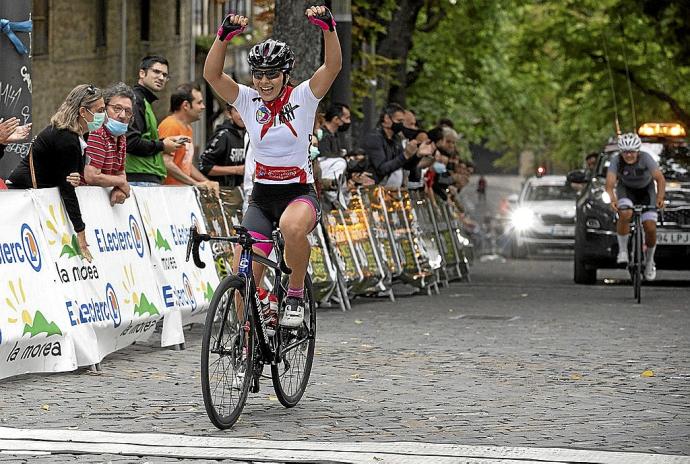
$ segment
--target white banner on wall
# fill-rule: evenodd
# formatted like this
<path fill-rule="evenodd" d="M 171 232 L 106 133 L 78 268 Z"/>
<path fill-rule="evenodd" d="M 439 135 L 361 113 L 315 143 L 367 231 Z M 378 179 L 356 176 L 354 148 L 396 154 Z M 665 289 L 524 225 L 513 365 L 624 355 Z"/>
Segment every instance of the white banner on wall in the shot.
<path fill-rule="evenodd" d="M 0 200 L 3 216 L 0 226 L 0 378 L 31 372 L 54 372 L 74 370 L 78 366 L 68 314 L 56 302 L 66 300 L 62 288 L 55 283 L 55 268 L 30 191 L 10 191 L 0 193 Z"/>
<path fill-rule="evenodd" d="M 202 322 L 207 308 L 218 282 L 210 246 L 204 243 L 200 250 L 201 259 L 208 264 L 204 269 L 197 268 L 192 261 L 184 262 L 190 227 L 194 223 L 201 232 L 205 232 L 205 226 L 195 191 L 192 187 L 133 187 L 133 189 L 151 249 L 152 260 L 166 314 L 163 324 L 162 347 L 184 343 L 182 326 L 194 322 Z"/>

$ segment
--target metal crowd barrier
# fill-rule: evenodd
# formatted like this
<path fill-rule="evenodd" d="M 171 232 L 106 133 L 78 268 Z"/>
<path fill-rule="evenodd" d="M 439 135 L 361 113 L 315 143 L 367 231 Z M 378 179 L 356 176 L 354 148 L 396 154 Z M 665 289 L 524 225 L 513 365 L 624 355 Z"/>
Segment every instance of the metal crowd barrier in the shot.
<path fill-rule="evenodd" d="M 447 286 L 449 281 L 461 279 L 469 280 L 469 259 L 471 255 L 471 244 L 464 234 L 459 214 L 453 205 L 427 197 L 424 192 L 378 187 L 360 187 L 349 192 L 349 202 L 346 209 L 336 209 L 323 212 L 322 221 L 308 237 L 312 248 L 309 266 L 315 293 L 315 298 L 320 304 L 337 303 L 344 311 L 350 308 L 350 300 L 356 296 L 385 295 L 394 301 L 393 285 L 404 284 L 423 292 L 438 292 L 438 283 Z M 208 230 L 215 235 L 232 233 L 232 225 L 241 222 L 243 196 L 241 188 L 221 189 L 220 199 L 203 191 L 198 194 Z M 212 249 L 219 277 L 225 276 L 231 267 L 233 250 L 228 247 L 218 247 Z"/>

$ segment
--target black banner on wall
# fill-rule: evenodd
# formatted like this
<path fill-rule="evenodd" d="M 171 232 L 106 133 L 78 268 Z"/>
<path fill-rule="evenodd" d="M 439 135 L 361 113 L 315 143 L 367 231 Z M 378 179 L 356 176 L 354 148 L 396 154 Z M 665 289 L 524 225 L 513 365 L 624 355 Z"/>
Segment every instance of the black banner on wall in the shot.
<path fill-rule="evenodd" d="M 31 95 L 32 91 L 31 78 L 31 62 L 29 53 L 21 54 L 20 49 L 30 50 L 30 33 L 25 31 L 31 14 L 31 0 L 0 0 L 0 118 L 19 117 L 21 126 L 31 122 Z M 6 147 L 4 156 L 0 162 L 0 178 L 6 178 L 11 171 L 18 163 L 21 157 L 28 153 L 30 137 L 25 143 L 11 144 Z"/>

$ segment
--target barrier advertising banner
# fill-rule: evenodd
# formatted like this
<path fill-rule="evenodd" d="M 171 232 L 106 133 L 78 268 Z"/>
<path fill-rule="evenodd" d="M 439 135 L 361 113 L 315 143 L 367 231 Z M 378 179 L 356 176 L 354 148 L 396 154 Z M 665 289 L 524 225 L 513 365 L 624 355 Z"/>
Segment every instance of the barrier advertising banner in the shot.
<path fill-rule="evenodd" d="M 184 324 L 203 321 L 203 313 L 207 308 L 218 282 L 218 277 L 214 269 L 212 252 L 208 242 L 200 246 L 200 257 L 208 265 L 203 269 L 197 268 L 192 261 L 185 262 L 185 257 L 190 227 L 194 223 L 200 231 L 205 233 L 206 229 L 195 191 L 192 187 L 133 187 L 134 193 L 142 219 L 145 232 L 149 242 L 154 270 L 166 313 L 163 324 L 162 347 L 185 343 L 182 328 Z"/>
<path fill-rule="evenodd" d="M 53 298 L 53 306 L 66 314 L 69 325 L 69 332 L 73 337 L 79 366 L 98 364 L 105 356 L 138 340 L 146 339 L 153 333 L 157 320 L 162 317 L 160 296 L 150 266 L 150 257 L 143 233 L 143 229 L 135 202 L 131 198 L 122 205 L 110 206 L 108 189 L 97 187 L 79 187 L 77 192 L 87 240 L 93 259 L 90 263 L 84 258 L 71 222 L 68 218 L 57 189 L 41 189 L 32 191 L 42 230 L 48 243 L 48 254 L 52 262 L 51 272 L 55 283 L 67 297 L 62 299 Z"/>
<path fill-rule="evenodd" d="M 11 191 L 2 193 L 3 220 L 0 224 L 0 378 L 31 372 L 57 372 L 77 369 L 77 361 L 73 340 L 70 334 L 71 325 L 68 313 L 57 302 L 66 301 L 64 290 L 56 284 L 55 268 L 29 191 Z"/>

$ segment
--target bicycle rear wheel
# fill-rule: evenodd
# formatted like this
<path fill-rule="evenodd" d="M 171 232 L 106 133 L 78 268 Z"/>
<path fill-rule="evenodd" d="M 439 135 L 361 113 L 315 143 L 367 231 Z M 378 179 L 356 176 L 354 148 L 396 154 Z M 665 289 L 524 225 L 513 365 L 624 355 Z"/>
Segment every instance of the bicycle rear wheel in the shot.
<path fill-rule="evenodd" d="M 312 366 L 315 347 L 316 323 L 316 313 L 310 276 L 305 277 L 304 297 L 305 307 L 304 321 L 300 327 L 295 329 L 280 328 L 281 346 L 281 362 L 271 366 L 272 380 L 276 395 L 281 404 L 288 408 L 295 406 L 300 400 L 306 390 Z"/>
<path fill-rule="evenodd" d="M 254 356 L 254 332 L 251 328 L 253 316 L 250 310 L 237 309 L 238 300 L 244 301 L 244 281 L 236 275 L 230 275 L 222 280 L 215 291 L 207 314 L 202 341 L 201 370 L 202 392 L 206 411 L 212 423 L 220 429 L 227 429 L 237 421 L 245 404 L 252 379 Z"/>

